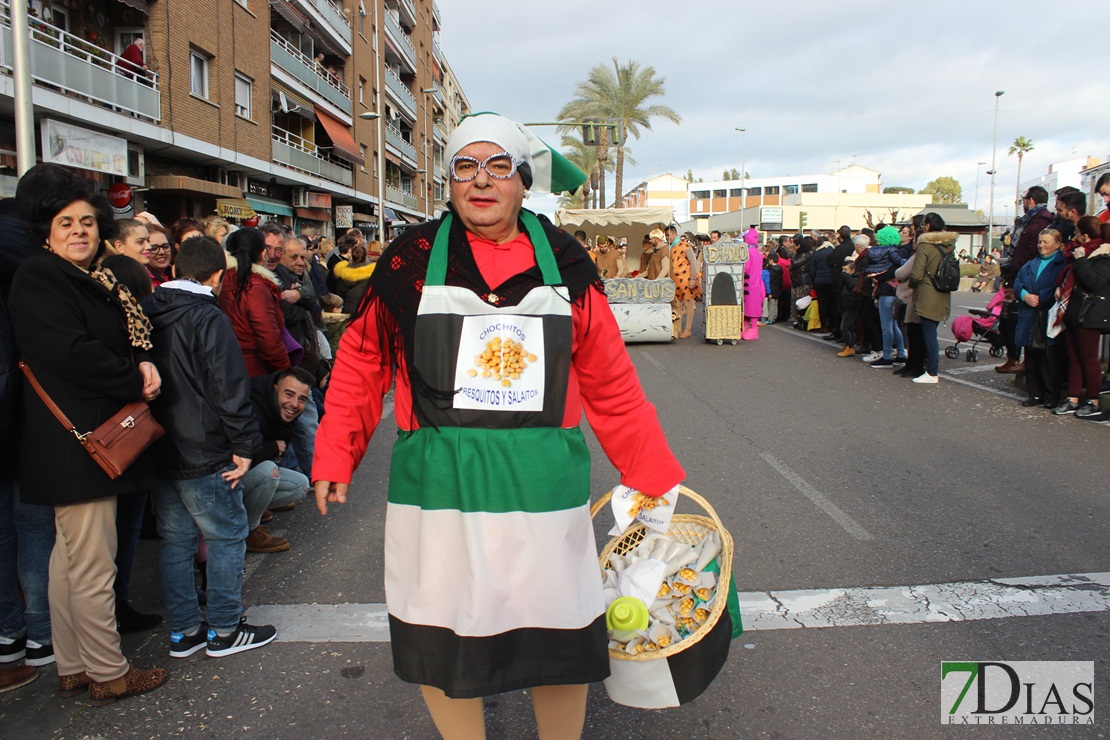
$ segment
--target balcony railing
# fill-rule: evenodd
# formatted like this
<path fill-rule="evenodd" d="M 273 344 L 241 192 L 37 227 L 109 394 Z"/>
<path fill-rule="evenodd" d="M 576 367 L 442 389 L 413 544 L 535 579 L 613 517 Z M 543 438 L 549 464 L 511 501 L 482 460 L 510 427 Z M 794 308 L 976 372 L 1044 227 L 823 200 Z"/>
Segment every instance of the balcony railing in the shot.
<path fill-rule="evenodd" d="M 417 200 L 416 196 L 394 187 L 386 185 L 386 199 L 413 209 L 417 208 Z"/>
<path fill-rule="evenodd" d="M 313 60 L 301 52 L 288 41 L 271 29 L 271 57 L 273 63 L 297 79 L 310 89 L 349 115 L 353 112 L 349 88 L 339 79 L 325 69 L 319 68 Z"/>
<path fill-rule="evenodd" d="M 416 72 L 416 51 L 411 40 L 408 35 L 404 33 L 399 24 L 398 20 L 392 13 L 387 11 L 384 15 L 386 20 L 385 26 L 388 34 L 394 41 L 394 45 L 399 53 L 404 57 L 413 71 Z"/>
<path fill-rule="evenodd" d="M 386 66 L 386 83 L 387 89 L 393 92 L 405 106 L 412 119 L 415 120 L 416 114 L 416 101 L 415 97 L 409 88 L 405 85 L 397 74 L 390 68 Z"/>
<path fill-rule="evenodd" d="M 413 26 L 416 26 L 418 22 L 418 18 L 415 3 L 411 0 L 399 0 L 398 4 L 401 11 L 405 12 L 410 22 Z"/>
<path fill-rule="evenodd" d="M 155 122 L 161 119 L 159 81 L 157 73 L 132 72 L 128 62 L 102 48 L 38 19 L 31 18 L 30 49 L 32 79 L 37 84 L 56 89 L 104 107 Z M 8 5 L 0 5 L 0 67 L 7 71 L 12 70 L 12 33 Z"/>
<path fill-rule="evenodd" d="M 272 130 L 272 155 L 274 161 L 292 168 L 349 186 L 353 185 L 353 174 L 350 164 L 321 152 L 316 145 L 293 133 L 274 126 Z"/>
<path fill-rule="evenodd" d="M 400 131 L 393 126 L 387 123 L 386 126 L 386 142 L 388 146 L 392 146 L 401 156 L 408 159 L 412 165 L 416 165 L 416 149 L 414 145 L 404 139 Z"/>
<path fill-rule="evenodd" d="M 432 13 L 434 24 L 434 30 L 439 30 L 442 26 L 441 16 L 439 6 L 438 8 L 438 3 L 433 0 L 432 5 Z"/>
<path fill-rule="evenodd" d="M 302 13 L 310 16 L 317 26 L 321 18 L 324 22 L 325 27 L 318 28 L 318 32 L 326 33 L 338 40 L 346 47 L 346 53 L 350 53 L 352 31 L 350 18 L 343 12 L 342 4 L 332 0 L 289 0 L 290 4 L 296 5 L 300 4 L 303 8 Z M 286 0 L 277 0 L 281 2 Z"/>

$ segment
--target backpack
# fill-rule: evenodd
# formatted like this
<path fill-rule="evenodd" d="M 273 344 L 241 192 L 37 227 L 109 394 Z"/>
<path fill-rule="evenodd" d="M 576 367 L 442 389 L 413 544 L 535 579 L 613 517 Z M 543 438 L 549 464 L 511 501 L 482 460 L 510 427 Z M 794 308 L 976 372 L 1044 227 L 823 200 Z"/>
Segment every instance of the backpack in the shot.
<path fill-rule="evenodd" d="M 952 293 L 959 289 L 961 277 L 960 266 L 954 250 L 947 254 L 942 254 L 942 258 L 936 270 L 930 278 L 932 285 L 936 291 L 944 293 Z"/>

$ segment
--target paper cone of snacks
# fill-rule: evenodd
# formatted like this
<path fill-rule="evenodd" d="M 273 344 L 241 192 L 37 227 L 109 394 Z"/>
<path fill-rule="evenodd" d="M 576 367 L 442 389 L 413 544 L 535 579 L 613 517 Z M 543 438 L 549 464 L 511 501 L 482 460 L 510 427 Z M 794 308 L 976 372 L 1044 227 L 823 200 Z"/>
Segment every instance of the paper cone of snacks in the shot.
<path fill-rule="evenodd" d="M 607 605 L 619 596 L 618 583 L 623 572 L 649 560 L 665 562 L 663 581 L 649 607 L 649 626 L 626 641 L 609 640 L 611 674 L 604 684 L 612 701 L 627 706 L 654 709 L 676 707 L 694 700 L 711 684 L 727 659 L 731 640 L 742 633 L 738 601 L 731 571 L 733 555 L 733 540 L 708 502 L 691 490 L 680 486 L 680 494 L 700 505 L 707 515 L 674 514 L 666 534 L 652 530 L 637 522 L 607 544 L 599 556 Z M 590 508 L 594 517 L 610 499 L 609 492 Z"/>

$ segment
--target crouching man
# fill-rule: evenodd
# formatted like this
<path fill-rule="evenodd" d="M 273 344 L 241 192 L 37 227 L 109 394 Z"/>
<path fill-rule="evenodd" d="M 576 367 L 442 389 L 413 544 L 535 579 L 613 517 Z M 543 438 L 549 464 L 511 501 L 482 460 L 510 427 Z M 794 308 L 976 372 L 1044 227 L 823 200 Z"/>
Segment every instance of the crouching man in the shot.
<path fill-rule="evenodd" d="M 296 423 L 311 401 L 311 388 L 315 378 L 305 369 L 296 367 L 251 379 L 251 398 L 254 414 L 261 433 L 261 441 L 254 451 L 252 467 L 243 480 L 245 488 L 244 498 L 250 530 L 246 543 L 248 552 L 267 553 L 280 552 L 290 549 L 289 541 L 268 532 L 262 521 L 268 510 L 277 511 L 289 510 L 304 496 L 310 480 L 290 466 L 290 445 L 296 430 Z"/>
<path fill-rule="evenodd" d="M 170 655 L 181 659 L 205 648 L 207 656 L 220 657 L 266 645 L 277 636 L 273 625 L 253 626 L 242 620 L 241 588 L 248 528 L 241 481 L 250 468 L 253 450 L 262 443 L 250 403 L 250 384 L 244 360 L 229 319 L 218 307 L 217 297 L 226 262 L 222 248 L 209 237 L 193 237 L 182 243 L 174 269 L 176 278 L 159 286 L 142 304 L 153 325 L 153 358 L 163 377 L 163 391 L 151 408 L 167 434 L 153 448 L 160 482 L 153 495 L 158 531 L 161 536 L 160 573 L 171 633 Z M 193 563 L 200 531 L 208 544 L 206 624 L 202 619 L 194 582 Z"/>

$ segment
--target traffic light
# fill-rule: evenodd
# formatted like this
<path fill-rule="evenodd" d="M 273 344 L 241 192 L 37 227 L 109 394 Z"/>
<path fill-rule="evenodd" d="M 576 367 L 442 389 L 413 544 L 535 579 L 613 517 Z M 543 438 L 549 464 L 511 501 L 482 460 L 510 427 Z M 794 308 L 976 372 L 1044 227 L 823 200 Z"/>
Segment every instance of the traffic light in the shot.
<path fill-rule="evenodd" d="M 805 228 L 808 223 L 807 212 L 801 211 L 803 212 L 799 212 L 799 229 L 801 230 Z"/>

